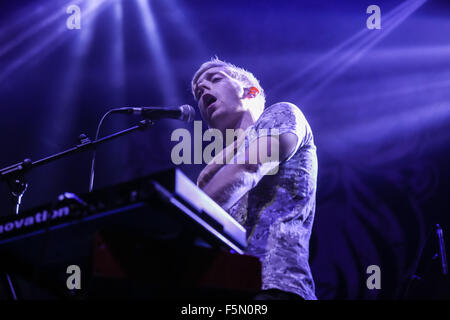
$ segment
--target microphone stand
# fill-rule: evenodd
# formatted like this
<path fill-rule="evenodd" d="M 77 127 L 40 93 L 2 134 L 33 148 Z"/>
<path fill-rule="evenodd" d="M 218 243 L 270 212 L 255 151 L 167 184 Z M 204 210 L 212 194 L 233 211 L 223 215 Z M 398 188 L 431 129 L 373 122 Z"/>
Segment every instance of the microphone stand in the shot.
<path fill-rule="evenodd" d="M 434 229 L 429 228 L 428 235 L 421 249 L 416 263 L 415 270 L 408 278 L 405 288 L 402 290 L 401 299 L 406 299 L 410 298 L 410 292 L 411 288 L 417 290 L 417 286 L 422 285 L 429 279 L 433 280 L 429 274 L 435 271 L 432 269 L 436 260 L 440 257 L 440 270 L 444 279 L 447 279 L 448 273 L 448 269 L 443 230 L 439 224 L 435 224 Z M 418 298 L 413 296 L 413 300 Z"/>
<path fill-rule="evenodd" d="M 96 140 L 92 141 L 85 134 L 81 134 L 78 139 L 79 139 L 80 143 L 74 147 L 61 152 L 57 153 L 36 161 L 34 161 L 27 159 L 19 163 L 0 169 L 0 180 L 6 181 L 10 188 L 12 200 L 15 206 L 15 213 L 18 214 L 21 200 L 28 186 L 28 184 L 25 179 L 24 174 L 34 168 L 50 163 L 59 159 L 67 157 L 71 155 L 95 148 L 99 145 L 113 139 L 117 138 L 135 131 L 141 130 L 142 131 L 154 125 L 153 121 L 147 119 L 139 122 L 137 125 Z"/>
<path fill-rule="evenodd" d="M 80 143 L 74 147 L 61 152 L 57 153 L 36 161 L 34 161 L 27 159 L 19 163 L 0 169 L 0 180 L 6 181 L 10 187 L 12 199 L 15 205 L 15 213 L 18 214 L 21 200 L 28 186 L 24 176 L 25 173 L 36 167 L 44 165 L 65 157 L 88 150 L 93 149 L 97 146 L 108 141 L 139 130 L 143 131 L 155 124 L 153 121 L 146 119 L 141 121 L 137 125 L 102 138 L 92 141 L 85 134 L 81 134 L 78 139 Z M 18 300 L 18 289 L 15 284 L 15 280 L 11 276 L 8 270 L 1 272 L 1 279 L 9 289 L 10 297 L 14 300 Z"/>

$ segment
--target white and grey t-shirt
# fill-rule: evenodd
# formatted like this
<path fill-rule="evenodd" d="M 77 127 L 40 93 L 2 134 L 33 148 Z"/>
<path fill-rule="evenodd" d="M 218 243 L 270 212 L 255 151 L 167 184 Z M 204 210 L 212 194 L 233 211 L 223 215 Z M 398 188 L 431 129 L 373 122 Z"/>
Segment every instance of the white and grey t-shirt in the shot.
<path fill-rule="evenodd" d="M 266 108 L 256 123 L 246 130 L 246 142 L 242 144 L 241 149 L 262 135 L 266 135 L 269 129 L 277 129 L 280 135 L 289 132 L 297 136 L 297 146 L 291 155 L 279 165 L 278 172 L 274 175 L 265 175 L 258 184 L 229 209 L 229 213 L 247 229 L 248 245 L 245 253 L 259 258 L 262 264 L 262 289 L 269 289 L 273 288 L 295 293 L 306 299 L 317 299 L 315 295 L 315 287 L 309 264 L 309 243 L 315 212 L 316 203 L 317 163 L 316 148 L 310 126 L 299 108 L 291 103 L 281 102 Z"/>

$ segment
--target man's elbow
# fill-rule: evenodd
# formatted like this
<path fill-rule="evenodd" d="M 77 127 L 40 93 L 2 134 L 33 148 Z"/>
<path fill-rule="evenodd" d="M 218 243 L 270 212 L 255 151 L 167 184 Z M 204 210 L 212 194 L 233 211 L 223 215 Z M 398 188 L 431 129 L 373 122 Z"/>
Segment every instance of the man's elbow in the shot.
<path fill-rule="evenodd" d="M 279 165 L 279 161 L 271 161 L 273 162 L 268 162 L 253 164 L 243 164 L 238 166 L 236 174 L 246 181 L 246 185 L 251 186 L 249 187 L 254 188 L 264 176 L 269 175 L 273 175 L 277 173 Z"/>
<path fill-rule="evenodd" d="M 233 175 L 238 179 L 236 180 L 241 180 L 247 186 L 251 188 L 253 188 L 258 183 L 258 179 L 257 177 L 259 170 L 260 165 L 258 164 L 253 164 L 246 163 L 242 164 L 233 164 Z"/>

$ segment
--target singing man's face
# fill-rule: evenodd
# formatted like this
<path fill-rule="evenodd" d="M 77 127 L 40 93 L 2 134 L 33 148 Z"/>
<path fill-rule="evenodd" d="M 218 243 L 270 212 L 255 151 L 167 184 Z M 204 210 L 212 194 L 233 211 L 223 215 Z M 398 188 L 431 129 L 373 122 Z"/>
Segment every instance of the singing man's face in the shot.
<path fill-rule="evenodd" d="M 198 79 L 194 91 L 202 118 L 206 121 L 209 127 L 216 128 L 220 130 L 232 127 L 234 123 L 238 120 L 244 110 L 242 100 L 244 89 L 240 82 L 232 78 L 223 67 L 216 67 L 206 70 Z"/>

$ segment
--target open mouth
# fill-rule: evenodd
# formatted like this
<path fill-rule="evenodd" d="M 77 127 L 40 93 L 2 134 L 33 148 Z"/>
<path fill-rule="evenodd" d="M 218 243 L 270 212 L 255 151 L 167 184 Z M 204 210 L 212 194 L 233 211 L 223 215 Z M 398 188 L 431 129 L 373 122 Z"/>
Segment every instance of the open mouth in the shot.
<path fill-rule="evenodd" d="M 214 96 L 210 94 L 205 94 L 202 98 L 204 107 L 207 108 L 217 100 L 218 99 Z"/>

